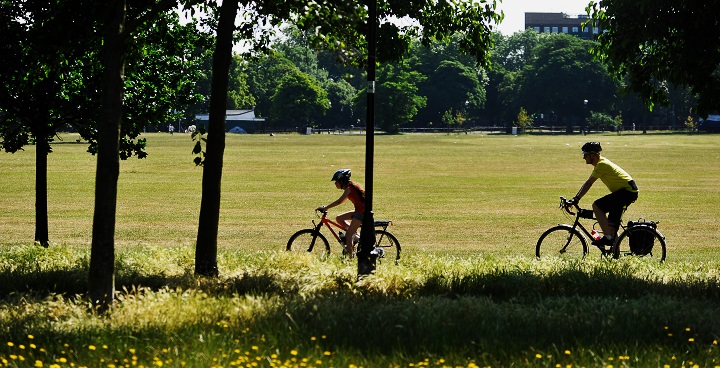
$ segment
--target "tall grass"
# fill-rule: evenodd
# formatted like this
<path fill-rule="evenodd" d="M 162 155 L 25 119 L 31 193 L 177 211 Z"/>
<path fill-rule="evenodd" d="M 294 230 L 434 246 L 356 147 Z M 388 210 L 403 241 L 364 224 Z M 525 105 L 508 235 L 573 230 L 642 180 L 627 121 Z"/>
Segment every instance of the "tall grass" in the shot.
<path fill-rule="evenodd" d="M 378 274 L 356 283 L 356 266 L 336 256 L 326 261 L 307 255 L 277 251 L 240 251 L 224 249 L 220 252 L 222 276 L 216 279 L 193 278 L 190 251 L 177 247 L 134 247 L 122 251 L 118 261 L 118 305 L 107 315 L 94 314 L 82 294 L 86 288 L 87 254 L 83 248 L 58 246 L 45 250 L 28 244 L 2 250 L 0 270 L 0 337 L 0 361 L 9 366 L 30 366 L 38 360 L 46 365 L 65 358 L 66 365 L 88 366 L 136 364 L 140 365 L 241 366 L 254 362 L 262 366 L 411 366 L 427 361 L 437 366 L 534 366 L 577 365 L 680 366 L 680 361 L 715 367 L 720 357 L 717 348 L 720 319 L 716 312 L 720 296 L 718 261 L 680 262 L 660 266 L 642 259 L 590 260 L 583 262 L 541 261 L 520 257 L 409 255 L 399 267 L 391 263 L 380 263 Z"/>
<path fill-rule="evenodd" d="M 291 233 L 310 224 L 312 209 L 335 199 L 339 194 L 328 180 L 337 168 L 351 167 L 358 181 L 364 182 L 364 136 L 338 135 L 229 136 L 224 167 L 219 259 L 220 278 L 202 279 L 192 275 L 201 171 L 192 164 L 190 139 L 185 135 L 149 134 L 149 159 L 122 162 L 119 188 L 116 277 L 119 301 L 109 314 L 95 314 L 84 297 L 87 287 L 95 161 L 82 144 L 56 144 L 49 163 L 50 249 L 31 245 L 34 228 L 34 148 L 0 158 L 0 366 L 224 366 L 495 366 L 553 367 L 557 366 L 720 367 L 717 341 L 720 334 L 717 231 L 720 167 L 712 164 L 717 137 L 709 135 L 492 136 L 479 134 L 378 136 L 376 140 L 375 217 L 395 220 L 391 230 L 404 246 L 401 264 L 381 263 L 375 275 L 357 282 L 355 265 L 334 255 L 325 262 L 307 255 L 281 251 Z M 566 220 L 556 209 L 558 195 L 572 195 L 591 172 L 578 153 L 582 141 L 600 139 L 608 157 L 631 172 L 642 189 L 640 200 L 629 209 L 626 219 L 642 217 L 659 221 L 668 242 L 668 262 L 661 264 L 633 257 L 610 262 L 593 253 L 583 262 L 533 259 L 534 244 L 542 230 Z M 605 189 L 596 187 L 587 198 L 600 196 Z M 63 142 L 74 142 L 75 137 L 67 134 Z"/>

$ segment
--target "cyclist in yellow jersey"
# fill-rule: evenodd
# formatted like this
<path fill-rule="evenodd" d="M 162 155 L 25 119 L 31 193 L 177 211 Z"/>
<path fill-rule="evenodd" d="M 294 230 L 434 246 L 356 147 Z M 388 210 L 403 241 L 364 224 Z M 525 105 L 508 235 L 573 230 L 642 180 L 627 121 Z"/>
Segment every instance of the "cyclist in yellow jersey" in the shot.
<path fill-rule="evenodd" d="M 594 245 L 601 247 L 613 244 L 621 220 L 621 216 L 625 208 L 637 200 L 638 196 L 638 188 L 632 177 L 620 167 L 601 155 L 602 148 L 599 142 L 588 142 L 582 146 L 583 157 L 586 163 L 594 166 L 594 170 L 575 196 L 569 201 L 570 205 L 577 204 L 580 200 L 590 189 L 599 178 L 607 187 L 611 193 L 598 199 L 593 203 L 592 208 L 596 218 L 605 236 L 599 240 L 593 241 Z"/>
<path fill-rule="evenodd" d="M 351 174 L 351 169 L 342 169 L 335 172 L 331 180 L 335 182 L 336 188 L 343 190 L 343 194 L 335 201 L 328 205 L 318 207 L 317 210 L 323 211 L 341 204 L 349 199 L 354 205 L 354 210 L 339 214 L 335 219 L 339 224 L 344 225 L 346 231 L 345 238 L 346 249 L 350 258 L 354 257 L 354 244 L 360 238 L 355 234 L 362 224 L 365 208 L 365 202 L 364 204 L 365 194 L 364 189 L 358 184 L 350 180 Z"/>

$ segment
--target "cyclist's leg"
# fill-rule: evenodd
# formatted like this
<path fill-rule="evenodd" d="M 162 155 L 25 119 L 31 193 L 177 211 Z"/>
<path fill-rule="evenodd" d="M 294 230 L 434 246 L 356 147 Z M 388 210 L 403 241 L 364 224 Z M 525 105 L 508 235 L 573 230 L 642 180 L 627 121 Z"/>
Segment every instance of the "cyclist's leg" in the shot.
<path fill-rule="evenodd" d="M 336 222 L 343 226 L 343 230 L 347 231 L 350 225 L 354 211 L 350 211 L 348 212 L 342 213 L 336 216 Z"/>
<path fill-rule="evenodd" d="M 592 204 L 592 208 L 596 219 L 604 235 L 605 234 L 614 234 L 615 231 L 610 227 L 606 213 L 605 209 L 600 207 L 601 206 L 597 203 L 601 200 L 599 199 Z"/>
<path fill-rule="evenodd" d="M 629 205 L 637 199 L 637 193 L 624 190 L 619 190 L 603 197 L 597 200 L 593 203 L 593 211 L 603 232 L 608 239 L 615 239 L 621 220 L 622 215 Z"/>
<path fill-rule="evenodd" d="M 354 239 L 355 234 L 362 224 L 362 222 L 357 218 L 353 216 L 349 226 L 347 230 L 346 237 L 346 246 L 351 258 L 354 256 L 354 252 L 355 248 Z"/>

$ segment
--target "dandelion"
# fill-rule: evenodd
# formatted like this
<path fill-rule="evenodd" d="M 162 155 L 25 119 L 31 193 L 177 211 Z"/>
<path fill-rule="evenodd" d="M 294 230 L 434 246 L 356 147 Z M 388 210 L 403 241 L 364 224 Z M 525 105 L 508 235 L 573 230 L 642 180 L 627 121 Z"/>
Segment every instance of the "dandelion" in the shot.
<path fill-rule="evenodd" d="M 38 360 L 36 360 L 34 366 L 35 367 L 43 367 L 43 365 L 42 361 Z"/>
<path fill-rule="evenodd" d="M 693 338 L 689 338 L 688 340 L 689 342 L 693 342 L 696 340 Z"/>
<path fill-rule="evenodd" d="M 14 343 L 12 342 L 7 342 L 7 346 L 12 347 L 14 346 Z"/>
<path fill-rule="evenodd" d="M 565 350 L 564 354 L 565 353 L 567 355 L 571 355 L 571 351 L 569 350 Z"/>
<path fill-rule="evenodd" d="M 96 347 L 94 345 L 89 345 L 89 350 L 94 350 L 92 351 L 96 350 Z"/>
<path fill-rule="evenodd" d="M 313 336 L 309 339 L 312 341 L 316 341 L 316 337 Z"/>
<path fill-rule="evenodd" d="M 298 355 L 298 351 L 296 350 L 291 350 L 290 354 L 294 356 L 297 356 Z"/>
<path fill-rule="evenodd" d="M 329 351 L 325 351 L 324 354 L 326 356 L 330 356 L 331 354 L 331 352 Z"/>
<path fill-rule="evenodd" d="M 260 349 L 259 348 L 258 346 L 252 346 L 251 349 L 256 351 Z"/>
<path fill-rule="evenodd" d="M 542 355 L 538 353 L 538 355 L 537 353 L 535 357 L 538 359 L 541 359 L 542 357 Z"/>
<path fill-rule="evenodd" d="M 692 330 L 689 328 L 690 327 L 686 328 L 685 329 L 686 332 L 690 332 Z"/>
<path fill-rule="evenodd" d="M 34 339 L 34 336 L 32 334 L 28 334 L 28 339 Z"/>
<path fill-rule="evenodd" d="M 130 351 L 129 352 L 134 355 L 136 352 L 137 351 L 133 348 L 132 348 L 128 350 Z"/>

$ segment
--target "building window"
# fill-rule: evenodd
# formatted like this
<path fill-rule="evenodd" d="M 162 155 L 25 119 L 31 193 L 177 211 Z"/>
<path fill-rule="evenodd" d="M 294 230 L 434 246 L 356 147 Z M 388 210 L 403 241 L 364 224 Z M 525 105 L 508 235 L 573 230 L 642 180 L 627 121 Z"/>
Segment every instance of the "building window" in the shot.
<path fill-rule="evenodd" d="M 558 33 L 558 27 L 554 26 L 556 27 L 552 27 L 552 33 Z"/>
<path fill-rule="evenodd" d="M 574 33 L 578 33 L 579 29 L 579 27 L 575 26 L 573 27 L 572 28 L 572 32 Z"/>
<path fill-rule="evenodd" d="M 599 29 L 598 27 L 594 27 L 593 30 L 593 34 L 597 34 L 599 33 Z"/>
<path fill-rule="evenodd" d="M 550 31 L 550 27 L 544 27 L 544 32 L 546 33 L 550 33 L 551 29 Z"/>
<path fill-rule="evenodd" d="M 565 26 L 563 27 L 562 28 L 562 33 L 567 34 L 568 32 L 568 28 L 569 27 Z"/>
<path fill-rule="evenodd" d="M 535 31 L 539 33 L 541 32 L 541 28 L 538 26 L 534 26 L 536 27 L 533 27 Z"/>

